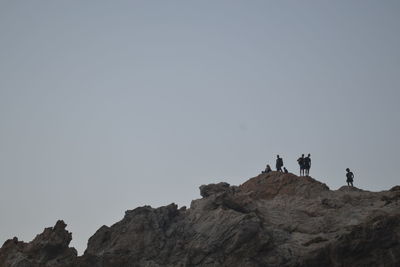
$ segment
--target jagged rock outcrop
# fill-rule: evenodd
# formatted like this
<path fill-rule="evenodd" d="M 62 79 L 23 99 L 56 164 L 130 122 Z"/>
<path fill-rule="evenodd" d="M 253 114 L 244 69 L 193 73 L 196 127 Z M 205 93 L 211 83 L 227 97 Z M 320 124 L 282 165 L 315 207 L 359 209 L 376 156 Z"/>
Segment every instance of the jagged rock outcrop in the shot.
<path fill-rule="evenodd" d="M 29 243 L 27 243 L 20 241 L 15 237 L 12 239 L 6 241 L 0 250 L 0 266 L 25 267 L 56 267 L 73 266 L 73 264 L 76 260 L 77 256 L 77 251 L 73 248 L 69 248 L 69 244 L 72 239 L 72 234 L 65 230 L 66 224 L 60 220 L 52 227 L 46 228 L 42 233 L 38 235 Z"/>
<path fill-rule="evenodd" d="M 48 228 L 29 243 L 24 243 L 14 239 L 6 241 L 0 251 L 0 267 L 45 266 L 113 267 L 210 266 L 250 267 L 273 266 L 400 266 L 400 186 L 395 186 L 390 191 L 371 192 L 345 186 L 333 192 L 326 185 L 308 177 L 300 177 L 290 174 L 273 172 L 255 177 L 238 186 L 231 186 L 226 183 L 204 185 L 200 187 L 201 199 L 192 201 L 190 208 L 179 208 L 174 204 L 156 209 L 146 206 L 127 211 L 123 219 L 110 227 L 104 225 L 89 239 L 87 248 L 83 256 L 77 257 L 75 249 L 67 248 L 72 236 L 65 229 L 65 224 L 60 221 L 52 228 Z"/>

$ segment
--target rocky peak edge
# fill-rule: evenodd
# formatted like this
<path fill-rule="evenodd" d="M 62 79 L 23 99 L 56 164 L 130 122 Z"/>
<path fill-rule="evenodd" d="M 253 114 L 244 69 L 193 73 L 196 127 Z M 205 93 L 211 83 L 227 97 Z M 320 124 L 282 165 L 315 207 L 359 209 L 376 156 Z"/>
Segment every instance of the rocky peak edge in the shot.
<path fill-rule="evenodd" d="M 189 209 L 179 208 L 174 203 L 157 209 L 146 206 L 127 211 L 123 219 L 111 226 L 103 226 L 90 238 L 84 255 L 77 257 L 75 249 L 68 247 L 71 240 L 71 233 L 65 230 L 66 224 L 59 220 L 54 227 L 48 228 L 29 243 L 24 243 L 16 238 L 6 241 L 0 251 L 0 267 L 45 267 L 49 266 L 64 267 L 87 267 L 146 266 L 150 267 L 173 266 L 239 266 L 243 267 L 284 266 L 400 266 L 400 187 L 396 186 L 387 191 L 377 192 L 364 191 L 356 188 L 345 187 L 332 191 L 324 184 L 309 177 L 301 177 L 291 174 L 271 172 L 250 179 L 241 185 L 233 187 L 225 182 L 200 186 L 201 199 L 193 200 Z"/>

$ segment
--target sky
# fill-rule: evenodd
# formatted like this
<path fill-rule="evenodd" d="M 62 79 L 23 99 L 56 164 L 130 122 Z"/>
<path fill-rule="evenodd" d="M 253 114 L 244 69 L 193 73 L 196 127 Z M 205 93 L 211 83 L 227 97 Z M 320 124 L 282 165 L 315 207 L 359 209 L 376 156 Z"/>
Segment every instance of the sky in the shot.
<path fill-rule="evenodd" d="M 225 182 L 238 185 L 259 174 L 267 164 L 275 165 L 276 154 L 281 155 L 290 172 L 298 173 L 297 158 L 303 153 L 311 153 L 312 160 L 311 175 L 335 190 L 345 184 L 345 170 L 348 166 L 355 174 L 354 185 L 360 188 L 373 191 L 387 190 L 400 183 L 397 169 L 400 149 L 400 1 L 293 1 L 98 1 L 44 1 L 0 0 L 0 245 L 7 239 L 16 236 L 27 242 L 46 227 L 53 226 L 58 219 L 64 219 L 73 235 L 72 245 L 83 253 L 88 239 L 102 225 L 111 225 L 123 218 L 125 210 L 147 205 L 158 207 L 173 203 L 189 207 L 191 200 L 200 198 L 198 187 L 203 184 Z"/>

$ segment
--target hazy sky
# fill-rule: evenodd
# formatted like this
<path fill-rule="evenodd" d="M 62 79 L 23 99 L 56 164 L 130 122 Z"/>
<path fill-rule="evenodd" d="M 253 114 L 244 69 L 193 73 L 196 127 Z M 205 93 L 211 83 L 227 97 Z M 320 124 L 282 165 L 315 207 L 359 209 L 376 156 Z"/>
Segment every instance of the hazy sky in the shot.
<path fill-rule="evenodd" d="M 400 119 L 400 1 L 214 1 L 22 1 L 0 0 L 0 244 L 16 235 L 27 242 L 58 219 L 64 219 L 73 233 L 72 245 L 82 252 L 89 237 L 103 224 L 110 225 L 121 219 L 125 210 L 147 204 L 156 207 L 174 202 L 182 206 L 199 197 L 198 185 L 223 181 L 237 185 L 256 175 L 269 163 L 273 165 L 277 153 L 281 154 L 289 171 L 298 171 L 296 160 L 301 153 L 312 153 L 311 175 L 335 190 L 345 184 L 345 167 L 354 170 L 356 186 L 368 190 L 385 190 L 399 183 Z"/>

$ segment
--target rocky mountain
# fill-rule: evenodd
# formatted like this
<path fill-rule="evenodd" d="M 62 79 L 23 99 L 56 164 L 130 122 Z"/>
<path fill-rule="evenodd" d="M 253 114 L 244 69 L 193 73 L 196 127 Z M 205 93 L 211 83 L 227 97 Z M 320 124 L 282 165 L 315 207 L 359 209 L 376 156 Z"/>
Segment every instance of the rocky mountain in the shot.
<path fill-rule="evenodd" d="M 70 248 L 71 234 L 66 229 L 66 224 L 59 220 L 54 227 L 47 228 L 32 241 L 28 243 L 20 241 L 16 238 L 7 240 L 0 250 L 0 267 L 116 267 L 205 266 L 209 267 L 222 266 L 236 267 L 289 266 L 400 266 L 400 185 L 383 192 L 371 192 L 345 186 L 337 190 L 331 190 L 324 184 L 309 177 L 301 177 L 291 174 L 271 172 L 250 179 L 239 186 L 231 186 L 226 183 L 204 185 L 200 187 L 201 199 L 192 201 L 190 208 L 179 208 L 174 203 L 157 209 L 146 206 L 126 211 L 124 218 L 112 226 L 103 226 L 90 238 L 84 255 L 78 257 L 75 248 Z"/>

